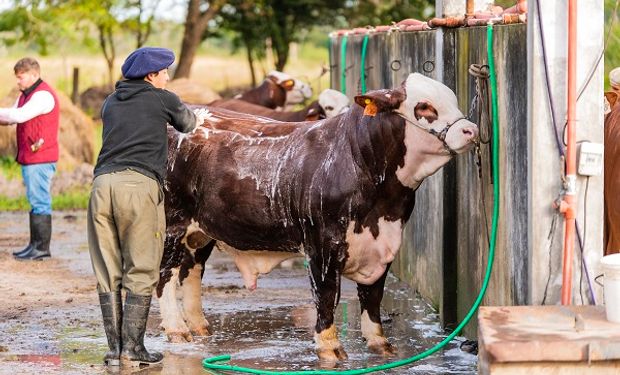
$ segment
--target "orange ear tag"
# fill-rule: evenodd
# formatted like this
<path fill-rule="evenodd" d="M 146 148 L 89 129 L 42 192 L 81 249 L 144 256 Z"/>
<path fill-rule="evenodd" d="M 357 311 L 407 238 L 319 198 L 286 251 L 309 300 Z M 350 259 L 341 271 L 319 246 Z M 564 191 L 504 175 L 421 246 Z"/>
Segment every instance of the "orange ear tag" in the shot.
<path fill-rule="evenodd" d="M 376 105 L 372 100 L 368 99 L 365 100 L 366 105 L 363 113 L 365 116 L 369 116 L 374 117 L 376 114 L 378 109 Z"/>

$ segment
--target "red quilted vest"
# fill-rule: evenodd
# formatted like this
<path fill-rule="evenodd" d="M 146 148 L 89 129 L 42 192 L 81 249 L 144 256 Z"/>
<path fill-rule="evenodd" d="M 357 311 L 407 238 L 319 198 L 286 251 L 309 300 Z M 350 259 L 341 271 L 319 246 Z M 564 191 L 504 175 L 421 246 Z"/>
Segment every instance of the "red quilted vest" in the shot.
<path fill-rule="evenodd" d="M 49 113 L 37 116 L 32 119 L 17 125 L 17 162 L 22 165 L 57 162 L 59 155 L 58 141 L 59 119 L 59 108 L 58 99 L 53 89 L 43 81 L 38 86 L 38 87 L 26 96 L 22 93 L 18 101 L 18 108 L 24 106 L 37 91 L 47 91 L 51 93 L 54 98 L 55 104 L 53 110 Z M 40 139 L 43 139 L 43 143 L 38 150 L 34 151 L 31 146 Z"/>

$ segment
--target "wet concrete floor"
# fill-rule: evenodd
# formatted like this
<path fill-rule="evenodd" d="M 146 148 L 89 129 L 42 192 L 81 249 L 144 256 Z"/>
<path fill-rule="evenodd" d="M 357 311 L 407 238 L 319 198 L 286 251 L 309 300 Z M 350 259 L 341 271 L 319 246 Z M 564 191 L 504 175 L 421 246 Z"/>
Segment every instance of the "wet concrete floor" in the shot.
<path fill-rule="evenodd" d="M 98 374 L 113 373 L 100 364 L 102 357 L 107 349 L 87 247 L 85 211 L 54 213 L 53 259 L 34 263 L 15 261 L 9 253 L 28 241 L 27 213 L 0 213 L 0 374 Z M 166 357 L 161 365 L 140 370 L 139 374 L 207 374 L 201 364 L 202 358 L 228 354 L 233 355 L 230 364 L 280 371 L 291 370 L 321 369 L 313 348 L 314 309 L 307 275 L 302 263 L 297 261 L 291 268 L 279 268 L 259 279 L 257 291 L 247 292 L 234 265 L 227 256 L 216 251 L 208 262 L 203 283 L 203 307 L 210 324 L 211 336 L 198 338 L 192 343 L 170 344 L 157 326 L 161 322 L 158 303 L 154 298 L 145 343 L 147 348 L 164 352 Z M 398 350 L 396 358 L 387 359 L 369 352 L 360 333 L 359 306 L 354 283 L 345 279 L 336 318 L 340 339 L 349 356 L 348 360 L 337 365 L 336 369 L 353 369 L 378 365 L 416 355 L 442 340 L 447 335 L 438 324 L 438 315 L 406 285 L 390 276 L 382 307 L 385 334 Z M 376 374 L 476 374 L 477 356 L 460 351 L 459 345 L 463 338 L 457 338 L 442 351 L 416 363 Z"/>

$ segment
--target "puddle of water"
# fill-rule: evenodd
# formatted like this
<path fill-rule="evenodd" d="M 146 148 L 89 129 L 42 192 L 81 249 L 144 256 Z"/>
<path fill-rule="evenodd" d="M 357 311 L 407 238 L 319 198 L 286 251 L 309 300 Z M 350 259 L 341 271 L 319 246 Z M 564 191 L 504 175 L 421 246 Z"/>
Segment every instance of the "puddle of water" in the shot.
<path fill-rule="evenodd" d="M 314 350 L 313 338 L 315 319 L 315 312 L 306 271 L 301 267 L 289 269 L 277 269 L 259 280 L 259 289 L 253 293 L 243 289 L 243 283 L 232 261 L 216 251 L 210 260 L 203 282 L 203 306 L 213 335 L 185 344 L 170 344 L 157 328 L 160 322 L 158 301 L 153 302 L 145 344 L 148 349 L 165 352 L 163 365 L 139 371 L 140 374 L 205 374 L 201 364 L 203 358 L 225 354 L 233 355 L 231 364 L 273 370 L 300 370 L 321 368 Z M 71 304 L 28 311 L 27 315 L 0 321 L 0 344 L 11 352 L 0 353 L 0 374 L 32 373 L 71 374 L 111 373 L 101 364 L 107 345 L 100 319 L 100 312 L 94 296 L 92 303 Z M 352 369 L 379 365 L 413 356 L 435 345 L 447 335 L 440 327 L 438 315 L 432 308 L 394 278 L 390 276 L 383 301 L 382 312 L 384 331 L 389 340 L 399 351 L 395 358 L 387 359 L 369 352 L 360 330 L 360 313 L 355 284 L 343 279 L 341 299 L 334 321 L 339 328 L 339 337 L 349 356 L 348 360 L 338 365 L 337 369 Z M 85 245 L 85 214 L 77 213 L 75 219 L 65 220 L 61 214 L 54 220 L 58 223 L 53 252 L 72 272 L 85 277 L 94 278 Z M 447 348 L 426 359 L 411 365 L 377 374 L 459 374 L 472 375 L 476 373 L 477 357 L 457 349 L 462 337 L 449 344 Z"/>

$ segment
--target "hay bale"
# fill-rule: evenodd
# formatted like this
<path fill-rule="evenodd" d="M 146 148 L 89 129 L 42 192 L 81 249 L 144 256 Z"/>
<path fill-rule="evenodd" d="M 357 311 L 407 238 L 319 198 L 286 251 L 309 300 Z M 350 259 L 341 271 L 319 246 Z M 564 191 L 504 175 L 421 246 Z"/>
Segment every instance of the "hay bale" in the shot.
<path fill-rule="evenodd" d="M 181 78 L 168 82 L 166 89 L 175 93 L 186 103 L 191 104 L 207 104 L 213 101 L 221 98 L 218 94 L 209 88 L 205 87 L 186 78 Z M 114 88 L 108 85 L 94 86 L 89 88 L 80 94 L 80 108 L 88 114 L 95 120 L 100 119 L 100 113 L 103 102 L 109 94 L 113 92 Z"/>
<path fill-rule="evenodd" d="M 180 78 L 168 82 L 166 89 L 178 95 L 183 102 L 190 104 L 208 104 L 215 100 L 221 99 L 221 97 L 214 91 L 207 87 L 201 85 L 186 78 Z"/>
<path fill-rule="evenodd" d="M 79 101 L 80 108 L 89 115 L 92 119 L 97 120 L 101 118 L 101 108 L 104 101 L 108 95 L 114 91 L 113 87 L 109 85 L 105 85 L 101 86 L 94 86 L 87 89 L 80 94 Z"/>
<path fill-rule="evenodd" d="M 94 147 L 95 127 L 94 122 L 77 107 L 71 103 L 71 101 L 64 93 L 56 91 L 60 107 L 59 147 L 60 157 L 58 164 L 58 170 L 72 170 L 82 163 L 94 164 Z M 9 126 L 7 127 L 0 127 L 0 156 L 7 156 L 14 157 L 16 152 L 15 126 Z M 0 105 L 4 107 L 12 106 L 19 95 L 19 91 L 15 88 L 4 98 L 0 100 Z"/>

